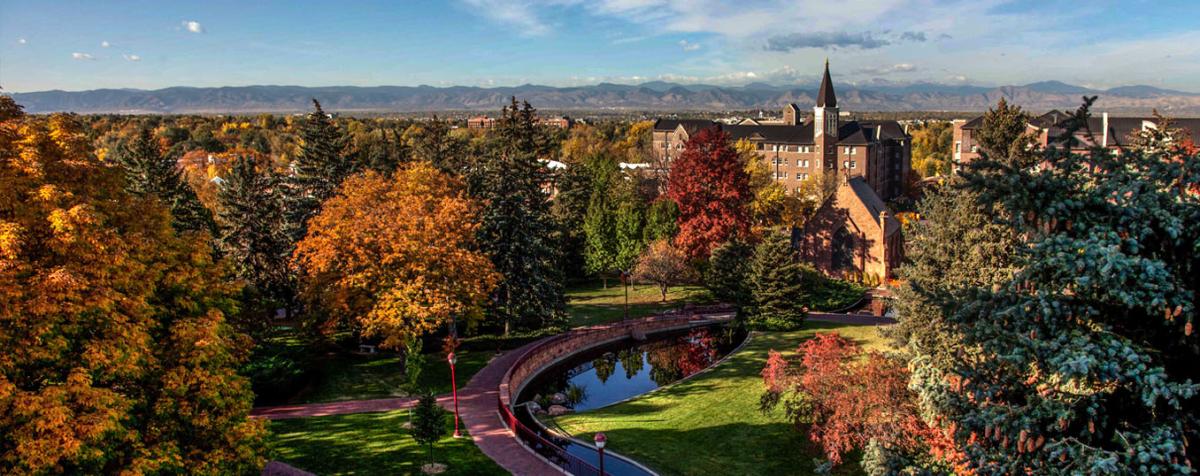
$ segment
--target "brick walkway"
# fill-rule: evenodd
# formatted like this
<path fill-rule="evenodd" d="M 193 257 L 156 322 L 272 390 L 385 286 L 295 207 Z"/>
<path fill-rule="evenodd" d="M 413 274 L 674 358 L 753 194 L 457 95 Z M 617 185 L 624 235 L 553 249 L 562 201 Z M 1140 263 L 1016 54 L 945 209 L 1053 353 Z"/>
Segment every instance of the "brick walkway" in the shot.
<path fill-rule="evenodd" d="M 504 375 L 518 357 L 531 347 L 541 342 L 540 340 L 517 349 L 508 351 L 488 364 L 485 368 L 479 371 L 459 393 L 460 413 L 470 435 L 478 447 L 490 458 L 515 475 L 547 475 L 564 473 L 559 467 L 550 464 L 535 455 L 521 444 L 516 439 L 503 424 L 498 412 L 498 387 Z"/>

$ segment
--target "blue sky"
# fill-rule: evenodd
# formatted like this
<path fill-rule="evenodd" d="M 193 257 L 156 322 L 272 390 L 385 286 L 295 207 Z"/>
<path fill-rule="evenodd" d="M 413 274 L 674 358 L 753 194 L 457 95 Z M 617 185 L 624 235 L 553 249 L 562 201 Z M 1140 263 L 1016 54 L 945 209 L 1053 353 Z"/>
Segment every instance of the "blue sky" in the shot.
<path fill-rule="evenodd" d="M 0 0 L 0 87 L 11 93 L 51 89 L 144 88 L 265 84 L 318 85 L 512 85 L 530 83 L 563 86 L 603 82 L 638 83 L 654 80 L 732 85 L 758 81 L 785 84 L 813 82 L 825 57 L 830 58 L 837 81 L 856 84 L 929 82 L 988 85 L 1017 84 L 1053 79 L 1095 87 L 1142 84 L 1200 92 L 1200 6 L 1193 0 L 1164 1 L 846 0 L 827 2 L 768 0 L 646 0 L 238 1 L 64 1 Z"/>

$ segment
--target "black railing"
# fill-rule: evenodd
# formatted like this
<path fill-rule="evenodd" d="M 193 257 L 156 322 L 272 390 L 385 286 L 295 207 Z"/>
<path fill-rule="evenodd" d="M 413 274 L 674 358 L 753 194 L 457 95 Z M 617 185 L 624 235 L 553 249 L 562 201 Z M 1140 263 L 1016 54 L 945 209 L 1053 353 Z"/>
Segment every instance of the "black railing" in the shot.
<path fill-rule="evenodd" d="M 559 466 L 576 476 L 604 476 L 610 473 L 606 471 L 602 475 L 599 469 L 587 461 L 571 453 L 562 446 L 551 439 L 539 432 L 531 429 L 524 425 L 508 407 L 498 400 L 500 413 L 505 423 L 523 444 L 552 463 Z"/>

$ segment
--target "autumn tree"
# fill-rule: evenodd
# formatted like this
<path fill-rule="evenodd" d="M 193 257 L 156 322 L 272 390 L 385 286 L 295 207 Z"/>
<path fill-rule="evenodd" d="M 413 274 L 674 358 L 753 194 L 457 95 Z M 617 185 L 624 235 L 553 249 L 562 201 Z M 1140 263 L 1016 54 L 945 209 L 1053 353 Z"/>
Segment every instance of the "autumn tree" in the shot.
<path fill-rule="evenodd" d="M 979 473 L 1026 473 L 1189 474 L 1197 459 L 1185 449 L 1197 436 L 1197 337 L 1194 332 L 1197 258 L 1193 248 L 1200 235 L 1200 175 L 1188 172 L 1200 168 L 1200 157 L 1166 146 L 1114 154 L 1098 149 L 1082 156 L 1055 148 L 1032 155 L 1046 167 L 1028 167 L 1027 148 L 994 143 L 985 148 L 982 158 L 967 165 L 958 186 L 981 216 L 960 215 L 985 225 L 988 235 L 954 234 L 952 230 L 916 229 L 909 256 L 917 266 L 899 302 L 903 325 L 928 331 L 911 331 L 906 348 L 913 354 L 910 387 L 917 392 L 924 413 L 947 424 L 972 465 Z M 1069 138 L 1086 122 L 1089 102 L 1063 125 Z M 1025 139 L 1005 126 L 984 136 L 1009 136 L 1016 144 Z M 966 245 L 992 241 L 998 246 L 964 255 Z M 972 259 L 942 262 L 947 252 Z"/>
<path fill-rule="evenodd" d="M 682 154 L 672 164 L 668 181 L 667 195 L 679 206 L 679 232 L 675 239 L 677 243 L 691 259 L 706 259 L 714 247 L 736 236 L 748 236 L 750 220 L 749 205 L 753 199 L 744 165 L 729 142 L 728 134 L 714 127 L 702 130 L 690 138 Z"/>
<path fill-rule="evenodd" d="M 912 169 L 923 177 L 931 177 L 937 175 L 947 175 L 951 172 L 953 136 L 954 127 L 952 123 L 943 121 L 931 121 L 916 125 L 910 129 L 911 143 Z"/>
<path fill-rule="evenodd" d="M 184 179 L 176 160 L 162 153 L 157 142 L 149 128 L 142 128 L 134 140 L 121 143 L 112 154 L 113 161 L 120 164 L 125 173 L 127 191 L 137 196 L 157 198 L 170 208 L 175 228 L 182 231 L 202 231 L 211 233 L 215 231 L 215 226 L 211 212 L 200 202 L 196 193 Z"/>
<path fill-rule="evenodd" d="M 636 279 L 652 283 L 659 287 L 663 303 L 666 301 L 667 293 L 670 286 L 683 284 L 695 279 L 694 272 L 687 262 L 687 257 L 668 240 L 664 239 L 651 243 L 642 254 L 638 260 L 633 272 Z"/>
<path fill-rule="evenodd" d="M 252 158 L 242 157 L 235 161 L 218 193 L 219 246 L 231 264 L 236 276 L 248 284 L 243 291 L 244 312 L 255 312 L 257 318 L 247 323 L 252 328 L 264 328 L 277 307 L 289 307 L 294 295 L 294 277 L 289 267 L 292 244 L 287 234 L 281 179 L 261 169 Z"/>
<path fill-rule="evenodd" d="M 536 124 L 536 112 L 527 102 L 519 105 L 514 97 L 511 104 L 504 108 L 484 153 L 479 157 L 468 175 L 471 194 L 483 203 L 478 241 L 482 250 L 490 256 L 495 268 L 503 277 L 493 292 L 487 308 L 488 312 L 502 324 L 506 334 L 514 327 L 536 328 L 557 323 L 565 316 L 565 300 L 556 243 L 552 242 L 554 227 L 548 195 L 542 187 L 549 183 L 546 168 L 539 160 L 549 154 L 550 148 L 542 128 Z"/>
<path fill-rule="evenodd" d="M 397 349 L 444 324 L 459 322 L 474 326 L 482 316 L 482 307 L 499 278 L 485 253 L 478 252 L 479 206 L 464 193 L 462 182 L 418 161 L 389 177 L 372 172 L 350 177 L 312 220 L 307 237 L 297 244 L 294 260 L 301 271 L 302 294 L 314 308 L 325 310 L 318 324 L 329 331 L 343 324 L 355 324 L 365 336 L 381 338 L 383 347 Z"/>
<path fill-rule="evenodd" d="M 323 202 L 333 196 L 342 181 L 354 171 L 355 164 L 348 150 L 348 140 L 345 134 L 322 108 L 319 102 L 313 99 L 314 110 L 306 116 L 299 129 L 300 150 L 292 165 L 292 174 L 288 180 L 287 207 L 290 235 L 295 242 L 307 235 L 307 221 L 319 211 Z"/>
<path fill-rule="evenodd" d="M 788 195 L 787 191 L 776 179 L 775 161 L 781 160 L 777 157 L 767 158 L 760 156 L 753 142 L 743 139 L 734 144 L 740 159 L 744 164 L 748 180 L 750 192 L 753 197 L 749 206 L 751 219 L 755 226 L 762 227 L 769 227 L 781 224 L 782 216 L 788 200 L 792 198 Z"/>
<path fill-rule="evenodd" d="M 243 474 L 257 472 L 265 462 L 264 423 L 247 419 L 252 399 L 248 382 L 236 372 L 248 351 L 249 341 L 224 320 L 235 311 L 236 287 L 221 281 L 222 272 L 204 235 L 175 232 L 167 205 L 160 201 L 135 197 L 124 190 L 123 171 L 98 162 L 76 117 L 25 118 L 11 112 L 11 98 L 0 98 L 0 284 L 0 406 L 0 474 Z"/>
<path fill-rule="evenodd" d="M 962 457 L 942 429 L 928 424 L 922 417 L 915 396 L 908 388 L 909 372 L 903 360 L 876 352 L 865 352 L 851 340 L 834 333 L 822 332 L 803 342 L 797 350 L 795 358 L 789 359 L 772 349 L 762 373 L 765 389 L 760 403 L 763 412 L 769 412 L 782 405 L 788 418 L 799 428 L 806 427 L 810 439 L 820 445 L 827 459 L 834 464 L 841 464 L 845 456 L 855 450 L 866 450 L 861 464 L 868 474 L 949 474 L 963 466 Z"/>

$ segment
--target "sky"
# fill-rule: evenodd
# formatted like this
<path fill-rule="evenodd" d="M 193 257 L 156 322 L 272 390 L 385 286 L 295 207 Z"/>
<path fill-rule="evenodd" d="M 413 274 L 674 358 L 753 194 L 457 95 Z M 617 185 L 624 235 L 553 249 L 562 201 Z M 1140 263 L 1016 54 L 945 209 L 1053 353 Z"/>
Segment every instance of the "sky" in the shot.
<path fill-rule="evenodd" d="M 1097 88 L 1142 84 L 1200 93 L 1200 4 L 1195 0 L 1056 1 L 1052 0 L 849 0 L 827 1 L 741 0 L 402 0 L 394 1 L 144 0 L 64 1 L 0 0 L 0 90 L 11 92 L 188 86 L 290 85 L 313 86 L 354 85 L 509 86 L 530 83 L 565 87 L 605 82 L 636 84 L 654 80 L 736 86 L 757 81 L 782 85 L 815 83 L 826 57 L 838 82 L 861 85 L 925 82 L 995 86 L 1053 80 Z"/>

